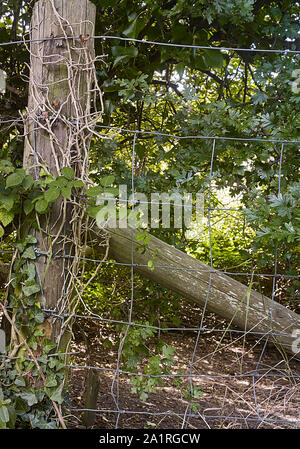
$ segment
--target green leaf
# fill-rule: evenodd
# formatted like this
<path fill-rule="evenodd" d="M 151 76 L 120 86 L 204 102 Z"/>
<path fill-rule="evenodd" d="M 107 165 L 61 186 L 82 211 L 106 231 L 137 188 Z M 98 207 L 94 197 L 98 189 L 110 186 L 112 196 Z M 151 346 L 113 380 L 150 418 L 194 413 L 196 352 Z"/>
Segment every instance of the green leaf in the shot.
<path fill-rule="evenodd" d="M 148 267 L 152 272 L 154 269 L 154 264 L 152 260 L 148 260 Z"/>
<path fill-rule="evenodd" d="M 113 66 L 114 67 L 121 62 L 126 62 L 132 58 L 137 57 L 138 53 L 138 49 L 137 48 L 133 46 L 127 47 L 118 46 L 114 46 L 113 48 L 112 46 L 112 53 L 115 58 Z"/>
<path fill-rule="evenodd" d="M 86 211 L 89 216 L 93 218 L 96 218 L 97 213 L 101 210 L 102 206 L 90 206 L 88 207 L 87 207 Z"/>
<path fill-rule="evenodd" d="M 5 422 L 3 423 L 7 423 L 9 420 L 9 413 L 7 407 L 3 405 L 4 406 L 0 406 L 0 421 Z"/>
<path fill-rule="evenodd" d="M 35 264 L 33 263 L 29 263 L 21 270 L 22 274 L 24 274 L 28 276 L 28 277 L 27 281 L 35 279 L 36 271 Z"/>
<path fill-rule="evenodd" d="M 35 210 L 39 213 L 45 213 L 48 207 L 48 202 L 44 199 L 39 199 L 35 204 Z"/>
<path fill-rule="evenodd" d="M 64 167 L 62 170 L 62 172 L 63 176 L 69 180 L 74 180 L 75 175 L 73 169 L 70 167 Z"/>
<path fill-rule="evenodd" d="M 34 181 L 33 177 L 29 174 L 28 176 L 27 174 L 23 180 L 22 184 L 25 190 L 30 190 L 34 183 Z"/>
<path fill-rule="evenodd" d="M 17 378 L 14 383 L 16 383 L 14 384 L 21 387 L 26 386 L 26 383 L 24 378 L 20 376 L 18 377 Z"/>
<path fill-rule="evenodd" d="M 25 237 L 24 242 L 26 245 L 29 244 L 33 244 L 37 243 L 37 240 L 35 236 L 30 234 L 29 234 Z"/>
<path fill-rule="evenodd" d="M 103 187 L 107 187 L 112 185 L 115 179 L 116 178 L 112 175 L 108 175 L 110 176 L 103 177 L 100 181 L 100 182 Z"/>
<path fill-rule="evenodd" d="M 162 349 L 162 353 L 164 357 L 168 358 L 172 358 L 173 357 L 175 352 L 175 348 L 169 345 L 164 345 Z"/>
<path fill-rule="evenodd" d="M 0 209 L 0 221 L 3 225 L 5 227 L 10 223 L 12 222 L 14 218 L 14 214 L 11 212 L 4 209 Z"/>
<path fill-rule="evenodd" d="M 140 394 L 140 398 L 142 401 L 146 401 L 148 397 L 148 394 L 145 392 L 143 392 Z"/>
<path fill-rule="evenodd" d="M 200 399 L 203 395 L 204 394 L 200 389 L 198 386 L 194 386 L 193 393 L 193 397 L 196 399 Z"/>
<path fill-rule="evenodd" d="M 8 425 L 10 429 L 14 429 L 15 427 L 16 417 L 17 419 L 16 411 L 14 405 L 8 405 L 7 407 L 9 414 L 9 420 Z"/>
<path fill-rule="evenodd" d="M 0 159 L 0 172 L 7 174 L 9 174 L 14 171 L 14 168 L 11 162 L 7 160 L 2 159 L 1 161 Z"/>
<path fill-rule="evenodd" d="M 145 237 L 145 233 L 143 232 L 139 233 L 138 232 L 135 236 L 136 241 L 139 242 L 143 241 Z"/>
<path fill-rule="evenodd" d="M 61 383 L 57 388 L 53 390 L 48 390 L 50 389 L 46 388 L 45 391 L 48 397 L 53 401 L 59 404 L 62 404 L 63 400 L 62 392 L 63 390 L 63 383 Z"/>
<path fill-rule="evenodd" d="M 284 224 L 287 230 L 291 233 L 295 233 L 295 230 L 291 222 L 287 223 Z"/>
<path fill-rule="evenodd" d="M 45 339 L 44 341 L 43 348 L 44 352 L 47 354 L 52 350 L 56 348 L 56 344 L 52 342 L 49 340 Z"/>
<path fill-rule="evenodd" d="M 30 407 L 33 405 L 38 403 L 38 400 L 36 396 L 33 392 L 29 391 L 30 392 L 22 392 L 19 394 L 20 398 L 24 400 Z"/>
<path fill-rule="evenodd" d="M 184 73 L 186 64 L 183 62 L 179 62 L 181 63 L 176 64 L 175 68 L 180 78 L 181 79 Z"/>
<path fill-rule="evenodd" d="M 4 233 L 5 233 L 3 228 L 0 224 L 0 238 L 3 237 Z"/>
<path fill-rule="evenodd" d="M 138 54 L 138 50 L 136 47 L 132 46 L 127 47 L 121 46 L 113 46 L 112 49 L 112 55 L 116 57 L 121 56 L 132 57 L 136 57 Z"/>
<path fill-rule="evenodd" d="M 263 92 L 257 89 L 256 88 L 256 93 L 254 94 L 252 98 L 255 105 L 260 104 L 262 104 L 268 100 L 268 96 Z"/>
<path fill-rule="evenodd" d="M 117 196 L 119 192 L 119 189 L 117 188 L 111 187 L 107 187 L 109 188 L 104 188 L 103 193 L 105 198 L 105 194 L 112 194 L 113 196 Z"/>
<path fill-rule="evenodd" d="M 60 194 L 60 189 L 57 187 L 53 187 L 49 186 L 51 187 L 44 193 L 44 197 L 45 199 L 48 203 L 55 202 L 58 198 Z"/>
<path fill-rule="evenodd" d="M 88 196 L 96 196 L 100 195 L 103 191 L 103 188 L 100 186 L 94 186 L 96 187 L 92 187 L 86 190 L 85 193 Z"/>
<path fill-rule="evenodd" d="M 31 246 L 27 248 L 26 248 L 22 255 L 22 258 L 25 259 L 30 259 L 34 260 L 36 259 L 36 255 L 32 246 Z"/>
<path fill-rule="evenodd" d="M 34 314 L 34 319 L 36 323 L 40 324 L 44 322 L 45 318 L 44 313 L 43 311 L 39 311 Z"/>
<path fill-rule="evenodd" d="M 25 296 L 29 296 L 33 295 L 41 290 L 39 286 L 35 281 L 31 280 L 24 283 L 26 284 L 23 287 L 22 285 L 22 290 Z M 40 321 L 43 322 L 43 321 L 44 320 Z"/>
<path fill-rule="evenodd" d="M 124 35 L 128 37 L 136 39 L 138 36 L 141 30 L 145 27 L 146 23 L 146 21 L 137 17 L 131 23 L 123 32 Z"/>
<path fill-rule="evenodd" d="M 203 60 L 208 67 L 213 67 L 222 68 L 223 66 L 223 56 L 221 52 L 217 50 L 212 50 L 206 49 L 208 50 L 204 50 Z"/>
<path fill-rule="evenodd" d="M 15 200 L 16 200 L 16 196 L 12 194 L 10 195 L 5 195 L 2 193 L 0 193 L 0 203 L 2 207 L 9 211 L 10 210 L 13 208 Z"/>
<path fill-rule="evenodd" d="M 71 187 L 69 186 L 65 186 L 67 187 L 62 187 L 61 189 L 61 193 L 64 198 L 69 199 L 70 199 L 72 194 Z"/>
<path fill-rule="evenodd" d="M 45 387 L 49 387 L 49 388 L 57 386 L 57 378 L 56 380 L 55 375 L 54 373 L 50 373 L 47 377 L 46 380 L 45 385 L 44 383 Z"/>
<path fill-rule="evenodd" d="M 17 186 L 21 184 L 22 184 L 23 181 L 26 175 L 26 173 L 24 169 L 15 169 L 17 170 L 6 178 L 6 188 Z"/>
<path fill-rule="evenodd" d="M 37 359 L 40 364 L 42 364 L 46 365 L 48 362 L 48 358 L 46 354 L 44 354 Z"/>
<path fill-rule="evenodd" d="M 84 186 L 84 185 L 83 181 L 79 180 L 75 180 L 73 183 L 73 187 L 78 188 L 80 188 Z"/>
<path fill-rule="evenodd" d="M 23 207 L 24 213 L 27 215 L 29 215 L 32 211 L 34 209 L 34 205 L 31 200 L 27 199 L 24 202 Z"/>
<path fill-rule="evenodd" d="M 25 413 L 29 410 L 29 406 L 28 406 L 27 402 L 19 397 L 16 397 L 15 403 L 15 407 L 16 413 L 21 414 Z"/>
<path fill-rule="evenodd" d="M 64 176 L 60 176 L 52 183 L 60 187 L 65 187 L 67 186 L 69 181 Z"/>

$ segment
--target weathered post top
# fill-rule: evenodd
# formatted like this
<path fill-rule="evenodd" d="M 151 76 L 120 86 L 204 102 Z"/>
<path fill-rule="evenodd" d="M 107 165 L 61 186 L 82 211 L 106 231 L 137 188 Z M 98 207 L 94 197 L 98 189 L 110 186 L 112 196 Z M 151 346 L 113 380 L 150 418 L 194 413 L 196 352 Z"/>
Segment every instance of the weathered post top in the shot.
<path fill-rule="evenodd" d="M 89 153 L 89 146 L 91 135 L 91 100 L 96 104 L 92 92 L 99 92 L 95 70 L 95 58 L 93 44 L 94 27 L 96 11 L 95 5 L 86 0 L 40 0 L 34 5 L 31 26 L 30 67 L 29 94 L 27 112 L 25 118 L 25 132 L 24 167 L 33 174 L 35 179 L 39 178 L 42 169 L 53 176 L 61 175 L 63 167 L 69 167 L 73 169 L 76 179 L 85 180 L 88 175 Z M 78 216 L 70 197 L 60 195 L 48 214 L 39 216 L 39 230 L 35 232 L 37 240 L 36 246 L 40 253 L 36 261 L 36 272 L 43 285 L 38 299 L 44 308 L 55 312 L 56 317 L 66 312 L 71 313 L 72 276 L 69 262 L 64 258 L 55 255 L 72 254 L 80 243 L 81 220 L 71 218 Z M 61 339 L 63 319 L 48 316 L 49 337 L 57 342 Z M 72 262 L 73 273 L 75 273 L 75 262 Z M 75 234 L 77 240 L 73 243 Z"/>

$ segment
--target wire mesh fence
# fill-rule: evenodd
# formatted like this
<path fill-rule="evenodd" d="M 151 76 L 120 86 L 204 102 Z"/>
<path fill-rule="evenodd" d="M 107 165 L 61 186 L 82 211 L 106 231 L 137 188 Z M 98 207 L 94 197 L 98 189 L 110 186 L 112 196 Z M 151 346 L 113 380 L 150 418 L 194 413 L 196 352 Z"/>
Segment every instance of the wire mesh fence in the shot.
<path fill-rule="evenodd" d="M 117 428 L 181 428 L 185 429 L 220 428 L 300 428 L 298 415 L 300 370 L 298 359 L 268 345 L 279 336 L 290 336 L 289 332 L 280 334 L 273 329 L 273 314 L 280 291 L 278 282 L 284 279 L 299 279 L 298 275 L 285 274 L 278 269 L 278 248 L 274 248 L 274 271 L 263 273 L 246 270 L 229 270 L 216 267 L 213 241 L 215 212 L 232 216 L 243 212 L 241 207 L 217 207 L 213 205 L 214 175 L 218 168 L 218 145 L 223 142 L 251 145 L 280 145 L 277 178 L 277 194 L 281 193 L 282 168 L 291 147 L 300 141 L 292 139 L 252 138 L 211 135 L 174 135 L 153 129 L 129 129 L 102 125 L 99 119 L 94 124 L 100 137 L 127 135 L 131 142 L 131 174 L 130 178 L 131 200 L 122 200 L 134 211 L 138 204 L 153 205 L 153 201 L 141 201 L 134 199 L 137 192 L 135 169 L 137 139 L 141 137 L 171 139 L 177 143 L 188 140 L 204 142 L 210 149 L 210 159 L 206 172 L 208 183 L 205 211 L 208 240 L 208 263 L 206 267 L 208 278 L 205 299 L 202 306 L 183 302 L 172 293 L 156 285 L 149 297 L 157 295 L 157 315 L 155 323 L 141 322 L 138 314 L 145 315 L 141 310 L 140 302 L 143 280 L 137 272 L 138 268 L 153 269 L 147 265 L 136 262 L 135 235 L 131 232 L 130 263 L 69 253 L 64 250 L 54 255 L 55 259 L 75 260 L 88 264 L 91 272 L 99 266 L 105 272 L 114 270 L 114 288 L 110 288 L 111 302 L 120 306 L 120 318 L 109 316 L 108 302 L 104 311 L 99 305 L 93 309 L 82 292 L 79 310 L 68 312 L 63 307 L 43 310 L 47 316 L 55 317 L 63 323 L 73 320 L 73 336 L 72 349 L 65 354 L 70 357 L 66 367 L 70 372 L 70 391 L 66 403 L 71 427 L 82 426 L 82 416 L 91 417 L 94 427 Z M 214 275 L 220 273 L 258 286 L 255 280 L 267 279 L 270 284 L 271 313 L 268 332 L 257 331 L 255 327 L 239 329 L 212 313 L 210 306 L 215 279 Z M 169 311 L 169 323 L 161 323 L 159 304 L 168 294 L 170 303 L 179 301 L 178 311 L 184 324 L 174 325 Z M 149 354 L 130 371 L 123 356 L 134 344 L 140 349 L 138 339 L 142 339 Z M 180 266 L 175 262 L 168 265 L 156 264 L 154 259 L 153 272 L 162 271 L 169 273 L 193 273 L 196 279 L 204 274 L 199 268 Z M 92 39 L 114 39 L 132 41 L 147 45 L 174 45 L 169 43 L 127 39 L 117 36 L 93 36 Z M 300 51 L 247 49 L 238 48 L 239 51 L 287 53 L 296 54 Z M 27 132 L 38 136 L 41 119 L 37 116 L 30 118 L 36 125 Z M 156 335 L 163 344 L 162 355 L 157 356 L 154 340 Z M 0 121 L 11 126 L 24 121 L 23 117 Z M 88 292 L 101 300 L 101 281 L 94 277 L 100 291 Z M 117 284 L 122 281 L 125 292 L 121 301 Z M 46 255 L 38 246 L 35 250 L 37 258 Z M 179 45 L 183 48 L 206 49 L 210 47 Z M 238 49 L 218 47 L 219 51 L 231 52 Z M 203 234 L 196 231 L 192 237 L 196 242 Z M 24 41 L 0 43 L 1 45 L 24 44 Z M 37 148 L 33 142 L 34 156 L 38 162 Z M 1 250 L 1 255 L 9 255 L 10 249 Z M 80 117 L 72 117 L 73 124 L 80 122 Z M 93 397 L 87 397 L 89 387 Z M 25 44 L 38 41 L 28 39 Z"/>

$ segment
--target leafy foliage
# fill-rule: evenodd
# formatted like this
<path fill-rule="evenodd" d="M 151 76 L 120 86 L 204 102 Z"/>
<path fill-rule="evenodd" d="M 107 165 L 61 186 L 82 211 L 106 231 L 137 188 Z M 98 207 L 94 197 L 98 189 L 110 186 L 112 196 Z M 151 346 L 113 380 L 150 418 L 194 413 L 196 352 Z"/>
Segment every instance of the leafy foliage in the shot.
<path fill-rule="evenodd" d="M 53 408 L 53 401 L 58 404 L 62 404 L 64 400 L 64 383 L 65 369 L 64 356 L 53 354 L 57 346 L 46 337 L 45 330 L 41 325 L 45 322 L 46 317 L 41 304 L 37 298 L 41 288 L 36 271 L 35 261 L 37 257 L 35 245 L 37 241 L 36 237 L 28 233 L 28 229 L 38 229 L 37 215 L 44 214 L 50 210 L 51 204 L 57 200 L 59 196 L 69 199 L 73 188 L 81 187 L 83 182 L 74 180 L 74 171 L 68 167 L 62 168 L 62 175 L 55 178 L 45 173 L 40 173 L 40 178 L 36 181 L 22 169 L 14 169 L 9 160 L 2 160 L 2 177 L 0 183 L 0 218 L 2 225 L 2 235 L 12 223 L 22 222 L 22 232 L 18 232 L 19 240 L 15 240 L 14 245 L 18 255 L 13 264 L 13 270 L 8 301 L 8 306 L 12 313 L 15 326 L 21 330 L 26 343 L 36 358 L 36 362 L 26 355 L 27 349 L 16 333 L 10 344 L 10 348 L 15 347 L 16 362 L 14 357 L 5 359 L 0 366 L 0 381 L 3 388 L 0 388 L 0 428 L 25 428 L 29 426 L 33 428 L 57 428 L 57 422 Z"/>
<path fill-rule="evenodd" d="M 90 157 L 91 167 L 90 176 L 96 185 L 85 190 L 88 215 L 95 219 L 103 206 L 96 204 L 98 195 L 116 195 L 116 185 L 126 184 L 130 192 L 133 171 L 136 190 L 148 194 L 154 192 L 203 192 L 206 197 L 206 229 L 192 239 L 188 237 L 189 230 L 167 229 L 153 231 L 166 241 L 206 262 L 212 257 L 214 265 L 224 270 L 274 273 L 275 247 L 279 273 L 296 277 L 299 271 L 299 155 L 297 142 L 278 143 L 271 140 L 299 140 L 299 95 L 297 80 L 299 57 L 293 54 L 237 50 L 248 48 L 264 50 L 282 49 L 299 50 L 299 1 L 242 0 L 219 1 L 163 0 L 93 0 L 97 7 L 96 34 L 108 37 L 95 40 L 97 55 L 106 54 L 105 63 L 97 65 L 97 77 L 104 93 L 105 113 L 99 129 L 107 139 L 92 140 Z M 41 351 L 39 362 L 47 378 L 46 384 L 40 385 L 39 375 L 32 363 L 24 358 L 20 348 L 19 372 L 11 361 L 1 365 L 0 426 L 11 428 L 15 426 L 54 427 L 51 400 L 62 403 L 61 361 L 50 354 L 53 349 L 37 327 L 46 319 L 36 299 L 40 288 L 34 266 L 36 255 L 34 237 L 26 235 L 28 230 L 37 227 L 38 217 L 47 214 L 58 199 L 68 199 L 78 194 L 83 186 L 69 166 L 64 168 L 57 179 L 44 170 L 38 173 L 39 179 L 23 170 L 24 129 L 22 124 L 11 127 L 3 122 L 0 137 L 0 237 L 5 245 L 14 243 L 19 255 L 14 264 L 13 294 L 10 303 L 32 349 Z M 148 341 L 154 342 L 155 332 L 142 327 L 130 330 L 124 342 L 123 363 L 130 370 L 144 365 L 143 376 L 133 378 L 133 390 L 144 398 L 159 384 L 158 375 L 170 369 L 174 355 L 171 349 L 162 345 L 148 349 Z M 0 67 L 8 73 L 6 94 L 0 94 L 1 121 L 13 118 L 27 105 L 27 89 L 23 79 L 28 73 L 29 54 L 22 45 L 0 46 Z M 131 286 L 127 272 L 103 269 L 85 292 L 85 302 L 94 313 L 113 314 L 118 319 L 127 305 Z M 137 319 L 142 325 L 172 322 L 179 326 L 178 297 L 135 277 Z M 0 43 L 21 39 L 27 31 L 34 2 L 8 0 L 1 3 Z M 281 299 L 287 306 L 298 310 L 299 281 L 292 278 L 277 280 Z M 238 195 L 240 212 L 233 213 L 214 209 L 227 209 L 217 196 L 222 188 L 234 199 Z M 232 140 L 217 140 L 212 162 L 212 139 L 188 138 L 188 136 L 224 136 Z M 257 286 L 269 295 L 272 287 L 266 279 Z M 190 401 L 200 398 L 198 389 L 187 393 Z M 237 48 L 229 51 L 184 46 Z M 133 153 L 133 131 L 139 131 L 135 136 L 135 148 Z M 93 267 L 88 264 L 87 277 L 92 273 Z M 124 337 L 124 329 L 118 328 L 119 337 Z M 137 237 L 147 245 L 142 232 Z M 20 372 L 28 372 L 32 378 L 22 376 Z M 149 269 L 153 269 L 155 261 L 149 261 Z M 209 231 L 208 218 L 214 223 Z M 172 45 L 155 45 L 155 41 Z M 252 142 L 239 140 L 253 138 Z M 115 130 L 108 134 L 107 127 Z M 21 229 L 23 235 L 15 236 Z"/>

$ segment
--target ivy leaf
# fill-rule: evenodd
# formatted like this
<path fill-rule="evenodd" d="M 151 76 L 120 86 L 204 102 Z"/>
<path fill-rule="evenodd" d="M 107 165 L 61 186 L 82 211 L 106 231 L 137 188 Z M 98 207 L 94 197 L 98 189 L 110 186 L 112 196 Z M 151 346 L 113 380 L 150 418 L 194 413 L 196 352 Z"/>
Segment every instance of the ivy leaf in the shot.
<path fill-rule="evenodd" d="M 148 397 L 148 394 L 146 392 L 142 392 L 140 395 L 140 400 L 142 401 L 146 401 Z"/>
<path fill-rule="evenodd" d="M 29 234 L 25 237 L 24 242 L 26 245 L 29 244 L 33 244 L 37 243 L 37 240 L 35 236 L 30 234 Z"/>
<path fill-rule="evenodd" d="M 44 352 L 47 354 L 52 350 L 56 348 L 56 344 L 52 342 L 49 340 L 45 339 L 44 341 L 43 348 Z"/>
<path fill-rule="evenodd" d="M 7 423 L 9 420 L 9 413 L 7 407 L 3 405 L 4 406 L 0 406 L 0 421 L 5 422 L 3 423 Z"/>
<path fill-rule="evenodd" d="M 44 385 L 46 386 L 44 387 L 49 387 L 49 388 L 57 386 L 57 381 L 55 377 L 55 374 L 54 373 L 50 373 L 47 377 L 46 381 Z"/>
<path fill-rule="evenodd" d="M 40 311 L 34 314 L 34 319 L 36 323 L 40 324 L 44 322 L 45 317 L 43 311 Z M 41 289 L 39 287 L 39 290 L 38 291 Z M 40 286 L 36 286 L 38 287 Z"/>
<path fill-rule="evenodd" d="M 25 250 L 22 255 L 22 258 L 25 259 L 30 259 L 34 260 L 36 259 L 36 255 L 32 246 L 31 246 L 26 249 Z"/>
<path fill-rule="evenodd" d="M 22 184 L 23 181 L 26 175 L 26 173 L 24 169 L 15 169 L 17 170 L 6 178 L 6 188 L 17 186 L 21 184 Z"/>
<path fill-rule="evenodd" d="M 8 425 L 10 429 L 14 429 L 15 427 L 16 418 L 17 418 L 15 407 L 12 405 L 8 405 L 7 407 L 9 414 L 9 420 Z"/>
<path fill-rule="evenodd" d="M 28 277 L 27 281 L 35 279 L 36 271 L 35 264 L 33 263 L 28 263 L 25 268 L 23 268 L 21 272 L 26 275 L 28 276 Z"/>
<path fill-rule="evenodd" d="M 45 391 L 48 397 L 53 401 L 59 404 L 62 404 L 63 400 L 62 392 L 63 390 L 63 383 L 61 383 L 57 388 L 53 390 L 48 390 L 50 389 L 46 388 Z"/>
<path fill-rule="evenodd" d="M 33 405 L 38 403 L 38 400 L 35 394 L 34 393 L 29 391 L 30 392 L 22 392 L 19 394 L 20 398 L 24 400 L 30 407 Z"/>
<path fill-rule="evenodd" d="M 26 383 L 24 378 L 20 376 L 18 377 L 17 378 L 14 383 L 15 383 L 15 385 L 22 387 L 26 386 Z"/>
<path fill-rule="evenodd" d="M 21 397 L 16 397 L 15 403 L 15 407 L 16 413 L 21 414 L 26 413 L 29 409 L 29 407 L 25 401 L 26 400 L 19 398 Z"/>
<path fill-rule="evenodd" d="M 22 290 L 25 295 L 25 296 L 29 296 L 33 295 L 41 290 L 39 286 L 35 281 L 31 280 L 24 283 L 26 284 L 23 287 L 22 285 Z M 43 322 L 43 321 L 44 320 L 40 321 Z"/>

